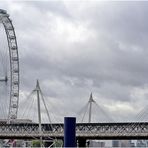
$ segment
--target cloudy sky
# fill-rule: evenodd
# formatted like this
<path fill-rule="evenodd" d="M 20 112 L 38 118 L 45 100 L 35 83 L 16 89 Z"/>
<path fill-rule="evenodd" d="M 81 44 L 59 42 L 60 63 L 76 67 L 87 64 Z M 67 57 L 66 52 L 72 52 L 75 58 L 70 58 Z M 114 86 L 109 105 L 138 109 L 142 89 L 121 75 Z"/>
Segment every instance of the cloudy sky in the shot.
<path fill-rule="evenodd" d="M 70 1 L 62 0 L 60 1 L 0 1 L 0 9 L 6 9 L 8 13 L 9 13 L 14 25 L 19 49 L 20 65 L 20 76 L 21 80 L 20 89 L 20 105 L 24 100 L 24 99 L 35 87 L 36 83 L 36 79 L 39 79 L 41 87 L 47 102 L 52 102 L 54 107 L 49 110 L 60 116 L 73 116 L 81 110 L 86 104 L 89 98 L 90 93 L 92 92 L 94 98 L 98 105 L 102 107 L 113 120 L 120 120 L 125 121 L 131 119 L 148 104 L 148 25 L 147 17 L 148 11 L 148 2 L 119 2 L 89 1 Z M 95 110 L 98 117 L 101 112 Z"/>

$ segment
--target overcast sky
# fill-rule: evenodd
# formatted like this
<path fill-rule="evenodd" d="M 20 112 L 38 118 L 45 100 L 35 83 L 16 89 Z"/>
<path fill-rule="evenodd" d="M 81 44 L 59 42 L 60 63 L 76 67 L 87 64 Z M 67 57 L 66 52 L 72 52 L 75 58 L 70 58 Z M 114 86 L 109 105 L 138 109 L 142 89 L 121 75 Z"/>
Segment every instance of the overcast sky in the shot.
<path fill-rule="evenodd" d="M 148 104 L 148 22 L 147 18 L 148 10 L 148 2 L 122 2 L 84 1 L 68 1 L 63 0 L 59 1 L 25 1 L 21 2 L 17 1 L 0 1 L 0 9 L 6 9 L 12 19 L 17 37 L 20 61 L 20 104 L 27 94 L 28 95 L 35 87 L 36 83 L 36 79 L 39 79 L 41 87 L 47 102 L 52 102 L 54 108 L 50 109 L 51 110 L 63 118 L 63 116 L 74 116 L 76 112 L 78 113 L 88 101 L 91 91 L 95 100 L 114 120 L 120 120 L 125 121 L 131 119 L 142 109 Z M 97 111 L 97 116 L 101 116 L 100 111 Z"/>

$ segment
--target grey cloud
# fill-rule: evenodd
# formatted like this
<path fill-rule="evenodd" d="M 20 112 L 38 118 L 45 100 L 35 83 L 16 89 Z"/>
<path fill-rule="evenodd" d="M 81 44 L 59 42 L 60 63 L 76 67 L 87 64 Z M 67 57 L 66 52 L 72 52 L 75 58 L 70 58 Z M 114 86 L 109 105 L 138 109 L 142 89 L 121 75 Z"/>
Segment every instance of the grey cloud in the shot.
<path fill-rule="evenodd" d="M 78 8 L 71 4 L 66 5 L 64 2 L 32 2 L 19 3 L 23 8 L 23 10 L 19 9 L 12 12 L 13 21 L 15 25 L 18 41 L 20 57 L 21 75 L 21 90 L 31 91 L 35 85 L 35 80 L 38 78 L 46 96 L 55 98 L 57 105 L 60 100 L 64 101 L 63 108 L 71 113 L 80 109 L 88 100 L 90 91 L 95 91 L 95 95 L 99 97 L 95 99 L 102 105 L 108 103 L 108 101 L 118 102 L 131 102 L 131 108 L 133 105 L 131 94 L 132 91 L 135 87 L 142 88 L 148 84 L 147 75 L 148 72 L 147 67 L 148 62 L 147 57 L 148 54 L 147 49 L 148 45 L 147 44 L 147 21 L 146 19 L 148 2 L 101 2 L 103 3 L 95 2 L 91 3 L 90 7 L 84 3 L 80 3 Z M 65 33 L 61 34 L 56 33 L 57 27 L 54 20 L 58 17 L 61 21 L 61 27 L 63 23 L 69 23 L 86 27 L 87 31 L 91 32 L 93 36 L 89 35 L 88 39 L 81 41 L 80 40 L 72 42 L 68 40 L 69 36 Z M 48 11 L 54 15 L 52 16 L 48 15 Z M 85 36 L 80 36 L 81 40 Z M 79 29 L 77 25 L 75 29 Z M 77 107 L 74 106 L 75 103 Z M 113 113 L 114 115 L 118 113 Z"/>
<path fill-rule="evenodd" d="M 34 7 L 46 15 L 47 12 L 55 13 L 62 16 L 67 17 L 69 17 L 69 14 L 66 8 L 66 7 L 62 1 L 41 1 L 43 2 L 39 1 L 30 1 L 26 2 L 22 2 L 27 6 L 32 7 Z"/>

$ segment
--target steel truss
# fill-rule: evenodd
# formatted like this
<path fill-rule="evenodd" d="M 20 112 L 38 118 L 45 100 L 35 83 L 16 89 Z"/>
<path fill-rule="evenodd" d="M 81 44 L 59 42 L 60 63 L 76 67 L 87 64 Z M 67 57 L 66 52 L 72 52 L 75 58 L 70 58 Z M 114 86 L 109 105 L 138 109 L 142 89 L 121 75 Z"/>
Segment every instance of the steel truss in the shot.
<path fill-rule="evenodd" d="M 19 95 L 19 61 L 18 50 L 16 37 L 14 29 L 12 22 L 9 17 L 9 16 L 5 10 L 1 10 L 0 8 L 0 21 L 3 25 L 4 26 L 7 37 L 8 44 L 9 48 L 9 52 L 10 66 L 10 98 L 9 110 L 8 117 L 8 121 L 13 120 L 17 118 L 18 107 Z"/>
<path fill-rule="evenodd" d="M 139 122 L 136 122 L 132 123 L 81 123 L 76 125 L 76 136 L 77 138 L 94 139 L 147 139 L 148 137 L 148 122 L 144 122 L 138 123 Z M 44 138 L 60 138 L 62 139 L 64 135 L 63 130 L 64 132 L 64 125 L 62 124 L 42 124 L 41 128 L 42 130 L 40 134 L 39 129 L 39 125 L 37 124 L 29 123 L 27 124 L 1 124 L 0 127 L 0 139 L 3 138 L 25 138 L 23 139 L 28 138 L 26 139 L 33 138 L 38 138 L 41 136 Z"/>

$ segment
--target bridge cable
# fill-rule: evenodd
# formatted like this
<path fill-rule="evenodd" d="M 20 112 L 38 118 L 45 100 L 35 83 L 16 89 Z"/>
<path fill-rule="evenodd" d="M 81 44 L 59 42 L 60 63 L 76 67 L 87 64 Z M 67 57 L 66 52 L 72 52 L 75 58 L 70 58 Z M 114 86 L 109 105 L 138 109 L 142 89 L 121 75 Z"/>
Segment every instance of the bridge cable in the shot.
<path fill-rule="evenodd" d="M 83 123 L 85 116 L 87 112 L 87 110 L 89 106 L 89 102 L 88 101 L 86 108 L 86 109 L 82 118 L 81 122 Z"/>
<path fill-rule="evenodd" d="M 108 120 L 109 119 L 110 122 L 114 122 L 114 120 L 104 111 L 105 110 L 101 108 L 99 104 L 95 101 L 94 104 L 98 105 L 97 106 L 105 116 Z"/>
<path fill-rule="evenodd" d="M 23 103 L 24 110 L 22 114 L 22 118 L 24 118 L 27 111 L 27 109 L 25 109 L 24 104 L 27 104 L 27 106 L 29 109 L 32 108 L 33 102 L 34 104 L 34 98 L 33 100 L 32 98 L 30 103 L 29 97 L 30 99 L 32 95 L 33 95 L 34 91 L 32 91 L 27 98 L 28 102 L 29 100 L 29 105 L 28 107 L 28 103 Z M 29 111 L 28 110 L 28 112 L 29 112 Z"/>
<path fill-rule="evenodd" d="M 135 126 L 139 126 L 142 119 L 144 122 L 144 118 L 147 113 L 147 105 L 145 108 L 140 111 L 137 115 L 137 121 L 139 122 L 133 123 L 133 125 L 131 121 L 129 124 L 130 126 L 132 124 L 132 127 L 133 129 L 137 127 Z M 121 130 L 117 132 L 119 133 L 120 132 L 121 133 L 124 129 L 125 128 L 121 129 L 119 129 Z M 137 123 L 137 124 L 136 125 L 136 123 Z M 132 131 L 131 130 L 131 132 L 132 132 Z"/>

